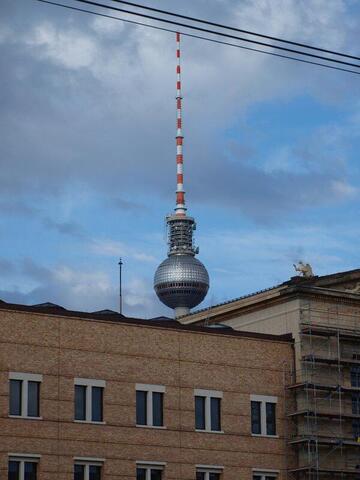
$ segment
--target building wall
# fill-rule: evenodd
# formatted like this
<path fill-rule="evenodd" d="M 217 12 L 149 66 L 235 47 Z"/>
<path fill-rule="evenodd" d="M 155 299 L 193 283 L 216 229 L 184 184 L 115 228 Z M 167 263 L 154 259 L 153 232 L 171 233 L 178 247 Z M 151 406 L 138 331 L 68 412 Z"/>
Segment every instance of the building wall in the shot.
<path fill-rule="evenodd" d="M 166 462 L 165 479 L 189 480 L 195 478 L 195 464 L 224 466 L 223 480 L 251 479 L 252 468 L 280 470 L 279 478 L 285 478 L 284 470 L 291 459 L 286 459 L 284 436 L 284 405 L 283 364 L 292 362 L 293 354 L 291 343 L 233 336 L 221 334 L 211 334 L 152 327 L 1 310 L 0 315 L 0 478 L 7 478 L 8 453 L 40 454 L 39 475 L 40 480 L 72 479 L 73 457 L 93 457 L 105 459 L 103 479 L 135 480 L 136 461 L 153 461 Z M 41 421 L 8 418 L 9 372 L 24 372 L 42 374 L 41 395 Z M 104 403 L 104 425 L 74 423 L 74 377 L 106 380 Z M 135 427 L 135 383 L 165 385 L 164 412 L 165 429 Z M 223 391 L 222 426 L 224 433 L 200 433 L 194 431 L 194 388 Z M 278 396 L 277 425 L 279 438 L 251 437 L 250 412 L 250 394 Z"/>
<path fill-rule="evenodd" d="M 274 305 L 266 306 L 260 309 L 257 309 L 251 312 L 242 314 L 226 321 L 225 323 L 237 330 L 242 330 L 263 333 L 270 333 L 277 335 L 288 333 L 297 333 L 298 329 L 300 306 L 300 299 L 295 299 Z"/>

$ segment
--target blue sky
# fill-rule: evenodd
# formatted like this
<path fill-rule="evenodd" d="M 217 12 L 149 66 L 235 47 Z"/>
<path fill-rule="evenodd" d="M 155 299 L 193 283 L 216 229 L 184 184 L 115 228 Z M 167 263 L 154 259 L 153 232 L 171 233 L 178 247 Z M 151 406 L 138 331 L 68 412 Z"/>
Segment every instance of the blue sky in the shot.
<path fill-rule="evenodd" d="M 159 303 L 152 289 L 153 272 L 166 255 L 164 216 L 174 208 L 175 172 L 175 44 L 173 35 L 46 6 L 31 0 L 2 0 L 0 8 L 0 60 L 2 84 L 0 122 L 0 299 L 29 304 L 50 301 L 70 308 L 88 311 L 117 307 L 118 256 L 124 259 L 124 310 L 127 315 L 148 317 L 172 313 Z M 184 97 L 185 183 L 188 212 L 197 219 L 196 240 L 212 283 L 203 307 L 283 282 L 294 274 L 292 264 L 300 259 L 310 262 L 318 275 L 360 267 L 360 254 L 358 249 L 360 120 L 359 81 L 358 76 L 327 70 L 184 37 L 182 45 Z M 360 17 L 358 2 L 335 0 L 195 0 L 185 0 L 176 6 L 178 11 L 290 39 L 359 55 L 357 48 Z M 153 0 L 151 5 L 169 9 L 169 1 Z"/>

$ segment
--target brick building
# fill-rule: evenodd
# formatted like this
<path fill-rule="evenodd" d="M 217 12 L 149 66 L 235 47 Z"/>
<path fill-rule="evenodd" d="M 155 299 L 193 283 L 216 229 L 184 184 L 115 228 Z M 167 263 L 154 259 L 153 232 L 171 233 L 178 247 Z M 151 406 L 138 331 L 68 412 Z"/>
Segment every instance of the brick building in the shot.
<path fill-rule="evenodd" d="M 276 335 L 241 332 L 215 324 L 208 327 L 180 324 L 176 321 L 161 319 L 147 321 L 128 318 L 109 311 L 91 314 L 69 311 L 50 304 L 29 307 L 0 302 L 1 343 L 0 354 L 0 479 L 19 480 L 116 480 L 194 480 L 261 480 L 284 479 L 288 467 L 296 465 L 286 452 L 285 442 L 284 365 L 291 365 L 294 357 L 294 347 L 291 335 Z"/>

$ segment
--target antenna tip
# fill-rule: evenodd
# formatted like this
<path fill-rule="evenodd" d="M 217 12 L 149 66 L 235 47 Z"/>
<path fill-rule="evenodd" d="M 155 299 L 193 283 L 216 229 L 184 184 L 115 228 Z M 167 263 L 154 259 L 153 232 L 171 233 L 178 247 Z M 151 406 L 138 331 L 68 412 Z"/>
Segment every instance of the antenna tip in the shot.
<path fill-rule="evenodd" d="M 180 39 L 180 33 L 178 32 L 176 32 L 176 41 L 178 41 L 179 43 Z"/>

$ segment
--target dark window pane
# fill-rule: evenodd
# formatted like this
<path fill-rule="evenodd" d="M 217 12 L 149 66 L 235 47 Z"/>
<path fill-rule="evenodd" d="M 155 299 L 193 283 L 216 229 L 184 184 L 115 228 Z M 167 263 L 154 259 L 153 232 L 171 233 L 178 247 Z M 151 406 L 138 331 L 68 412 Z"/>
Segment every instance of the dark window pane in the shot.
<path fill-rule="evenodd" d="M 91 465 L 89 467 L 89 480 L 101 480 L 101 466 Z"/>
<path fill-rule="evenodd" d="M 10 392 L 9 407 L 10 415 L 21 415 L 22 387 L 22 381 L 20 380 L 10 380 Z"/>
<path fill-rule="evenodd" d="M 253 475 L 253 480 L 262 480 L 262 477 L 259 475 Z"/>
<path fill-rule="evenodd" d="M 88 387 L 81 385 L 75 385 L 75 419 L 78 420 L 86 420 L 86 388 Z"/>
<path fill-rule="evenodd" d="M 219 480 L 220 478 L 220 474 L 218 473 L 210 473 L 209 476 L 209 480 Z"/>
<path fill-rule="evenodd" d="M 195 428 L 199 430 L 204 430 L 205 428 L 205 397 L 197 396 L 195 396 Z"/>
<path fill-rule="evenodd" d="M 360 367 L 356 366 L 351 368 L 351 386 L 356 387 L 360 387 Z"/>
<path fill-rule="evenodd" d="M 356 439 L 360 438 L 360 420 L 355 420 L 352 422 L 353 434 L 355 439 Z"/>
<path fill-rule="evenodd" d="M 163 393 L 155 392 L 153 392 L 153 398 L 152 396 L 153 404 L 153 425 L 156 426 L 163 426 Z"/>
<path fill-rule="evenodd" d="M 266 434 L 269 435 L 276 435 L 276 404 L 267 402 L 266 405 Z"/>
<path fill-rule="evenodd" d="M 143 391 L 136 391 L 136 424 L 139 425 L 147 425 L 147 392 Z"/>
<path fill-rule="evenodd" d="M 221 399 L 219 398 L 211 398 L 210 400 L 211 422 L 211 430 L 216 431 L 220 431 L 221 429 Z"/>
<path fill-rule="evenodd" d="M 83 465 L 75 464 L 74 467 L 74 480 L 85 480 L 85 466 Z"/>
<path fill-rule="evenodd" d="M 353 394 L 352 397 L 352 413 L 355 414 L 360 415 L 360 394 Z"/>
<path fill-rule="evenodd" d="M 196 480 L 205 480 L 205 472 L 196 472 Z"/>
<path fill-rule="evenodd" d="M 261 402 L 255 401 L 251 401 L 251 428 L 252 434 L 261 434 Z M 254 476 L 254 480 L 255 478 L 257 476 Z"/>
<path fill-rule="evenodd" d="M 29 381 L 28 384 L 28 416 L 34 417 L 38 417 L 39 415 L 39 401 L 40 383 L 38 382 Z"/>
<path fill-rule="evenodd" d="M 101 387 L 92 387 L 92 421 L 103 421 L 103 388 Z"/>
<path fill-rule="evenodd" d="M 161 480 L 162 476 L 162 471 L 157 469 L 151 469 L 151 480 Z"/>
<path fill-rule="evenodd" d="M 16 461 L 9 461 L 8 466 L 8 480 L 19 480 L 19 477 L 20 463 Z"/>
<path fill-rule="evenodd" d="M 143 468 L 137 468 L 137 480 L 146 480 L 146 470 Z"/>
<path fill-rule="evenodd" d="M 36 480 L 37 466 L 37 464 L 33 462 L 25 462 L 24 467 L 24 480 Z"/>

